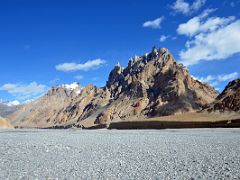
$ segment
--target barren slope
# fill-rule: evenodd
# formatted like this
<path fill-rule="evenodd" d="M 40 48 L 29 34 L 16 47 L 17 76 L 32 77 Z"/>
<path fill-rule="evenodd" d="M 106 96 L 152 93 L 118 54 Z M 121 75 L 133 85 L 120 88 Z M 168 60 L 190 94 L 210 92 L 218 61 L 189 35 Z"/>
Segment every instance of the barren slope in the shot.
<path fill-rule="evenodd" d="M 237 79 L 232 81 L 228 83 L 224 90 L 216 99 L 207 110 L 210 112 L 217 111 L 222 112 L 226 112 L 231 111 L 240 112 L 240 78 Z"/>
<path fill-rule="evenodd" d="M 11 128 L 9 129 L 14 128 L 7 120 L 1 117 L 0 118 L 0 128 Z"/>

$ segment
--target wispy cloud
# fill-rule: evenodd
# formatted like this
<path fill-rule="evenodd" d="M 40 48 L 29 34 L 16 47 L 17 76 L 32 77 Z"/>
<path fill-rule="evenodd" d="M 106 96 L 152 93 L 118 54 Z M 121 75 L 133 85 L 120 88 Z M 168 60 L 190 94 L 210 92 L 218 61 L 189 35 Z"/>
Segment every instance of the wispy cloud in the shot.
<path fill-rule="evenodd" d="M 176 13 L 181 13 L 185 15 L 187 15 L 197 11 L 205 4 L 206 0 L 196 0 L 191 4 L 186 1 L 182 0 L 176 0 L 171 7 L 174 11 Z"/>
<path fill-rule="evenodd" d="M 92 80 L 94 81 L 98 81 L 99 79 L 99 77 L 93 77 Z"/>
<path fill-rule="evenodd" d="M 179 25 L 177 30 L 178 34 L 183 35 L 189 36 L 191 37 L 197 34 L 202 33 L 206 33 L 213 32 L 227 25 L 235 20 L 235 17 L 232 16 L 228 17 L 224 18 L 226 17 L 219 18 L 221 17 L 211 17 L 205 20 L 206 15 L 205 13 L 191 19 L 185 23 Z"/>
<path fill-rule="evenodd" d="M 99 68 L 100 66 L 106 64 L 106 61 L 99 58 L 100 59 L 90 60 L 82 64 L 81 63 L 77 64 L 79 63 L 66 63 L 60 64 L 55 66 L 56 70 L 65 72 L 82 71 L 88 71 L 90 70 Z"/>
<path fill-rule="evenodd" d="M 164 19 L 163 15 L 162 17 L 160 17 L 156 19 L 144 22 L 143 24 L 143 28 L 144 27 L 155 29 L 160 29 L 161 28 L 161 24 Z"/>
<path fill-rule="evenodd" d="M 237 53 L 240 53 L 240 38 L 239 34 L 240 30 L 240 20 L 236 20 L 236 18 L 232 16 L 228 17 L 206 17 L 213 11 L 209 10 L 198 16 L 194 17 L 185 23 L 179 25 L 176 32 L 180 35 L 185 35 L 188 39 L 185 45 L 187 47 L 179 53 L 181 63 L 187 66 L 197 64 L 201 61 L 208 61 L 224 59 L 229 57 Z"/>
<path fill-rule="evenodd" d="M 160 38 L 160 42 L 163 42 L 167 40 L 169 36 L 161 35 Z"/>
<path fill-rule="evenodd" d="M 202 82 L 207 83 L 215 87 L 216 86 L 220 84 L 221 82 L 230 81 L 235 79 L 240 75 L 236 72 L 232 72 L 234 73 L 227 74 L 213 75 L 209 75 L 205 77 L 198 77 L 196 78 Z"/>
<path fill-rule="evenodd" d="M 84 77 L 81 75 L 76 75 L 78 76 L 73 77 L 78 80 L 82 80 Z"/>
<path fill-rule="evenodd" d="M 49 83 L 54 84 L 60 81 L 60 78 L 55 78 L 51 80 L 50 79 Z"/>
<path fill-rule="evenodd" d="M 159 41 L 162 42 L 163 42 L 169 39 L 171 40 L 175 40 L 177 38 L 175 36 L 167 35 L 161 35 Z"/>
<path fill-rule="evenodd" d="M 39 84 L 35 82 L 32 82 L 28 84 L 14 83 L 9 83 L 5 84 L 0 87 L 0 90 L 5 91 L 6 91 L 10 94 L 16 97 L 17 100 L 25 100 L 31 98 L 33 98 L 42 94 L 46 92 L 47 90 L 47 86 L 42 84 Z"/>

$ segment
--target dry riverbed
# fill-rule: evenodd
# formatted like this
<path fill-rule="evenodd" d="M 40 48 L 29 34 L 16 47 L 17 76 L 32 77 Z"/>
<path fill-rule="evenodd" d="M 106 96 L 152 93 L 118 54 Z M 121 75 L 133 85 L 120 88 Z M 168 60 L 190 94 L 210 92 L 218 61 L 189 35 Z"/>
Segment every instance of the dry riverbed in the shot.
<path fill-rule="evenodd" d="M 240 179 L 240 128 L 232 129 L 193 129 L 149 130 L 70 130 L 27 130 L 23 129 L 7 130 L 0 130 L 0 179 L 105 179 L 192 179 Z"/>

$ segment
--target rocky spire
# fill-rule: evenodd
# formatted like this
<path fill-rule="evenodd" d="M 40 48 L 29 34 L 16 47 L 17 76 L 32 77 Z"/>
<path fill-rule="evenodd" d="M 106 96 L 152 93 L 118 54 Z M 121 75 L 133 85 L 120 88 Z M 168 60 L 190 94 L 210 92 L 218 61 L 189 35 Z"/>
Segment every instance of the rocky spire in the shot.
<path fill-rule="evenodd" d="M 134 64 L 135 63 L 139 60 L 139 56 L 135 55 L 133 59 Z"/>
<path fill-rule="evenodd" d="M 113 70 L 110 72 L 109 77 L 107 83 L 107 87 L 110 87 L 113 83 L 114 82 L 119 81 L 121 79 L 122 75 L 121 75 L 123 71 L 123 69 L 120 64 L 119 61 L 115 66 Z"/>
<path fill-rule="evenodd" d="M 153 46 L 151 54 L 152 55 L 152 59 L 154 59 L 158 58 L 158 48 L 157 50 L 156 46 Z"/>

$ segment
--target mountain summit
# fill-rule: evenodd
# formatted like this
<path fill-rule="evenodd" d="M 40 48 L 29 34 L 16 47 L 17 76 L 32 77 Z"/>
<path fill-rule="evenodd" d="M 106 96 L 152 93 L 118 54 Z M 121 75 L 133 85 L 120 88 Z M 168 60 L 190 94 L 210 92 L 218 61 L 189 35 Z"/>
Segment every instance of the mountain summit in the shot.
<path fill-rule="evenodd" d="M 218 94 L 212 87 L 193 78 L 189 73 L 186 67 L 177 63 L 167 48 L 159 48 L 153 47 L 151 52 L 147 53 L 142 56 L 135 56 L 128 61 L 128 66 L 124 68 L 118 63 L 110 73 L 106 86 L 102 88 L 98 88 L 92 85 L 88 85 L 84 88 L 69 86 L 61 86 L 50 89 L 46 95 L 31 103 L 24 105 L 10 116 L 14 125 L 34 127 L 47 127 L 72 124 L 87 124 L 91 126 L 99 124 L 108 124 L 113 120 L 124 120 L 134 118 L 145 118 L 194 112 L 200 110 L 208 104 L 214 101 Z"/>

